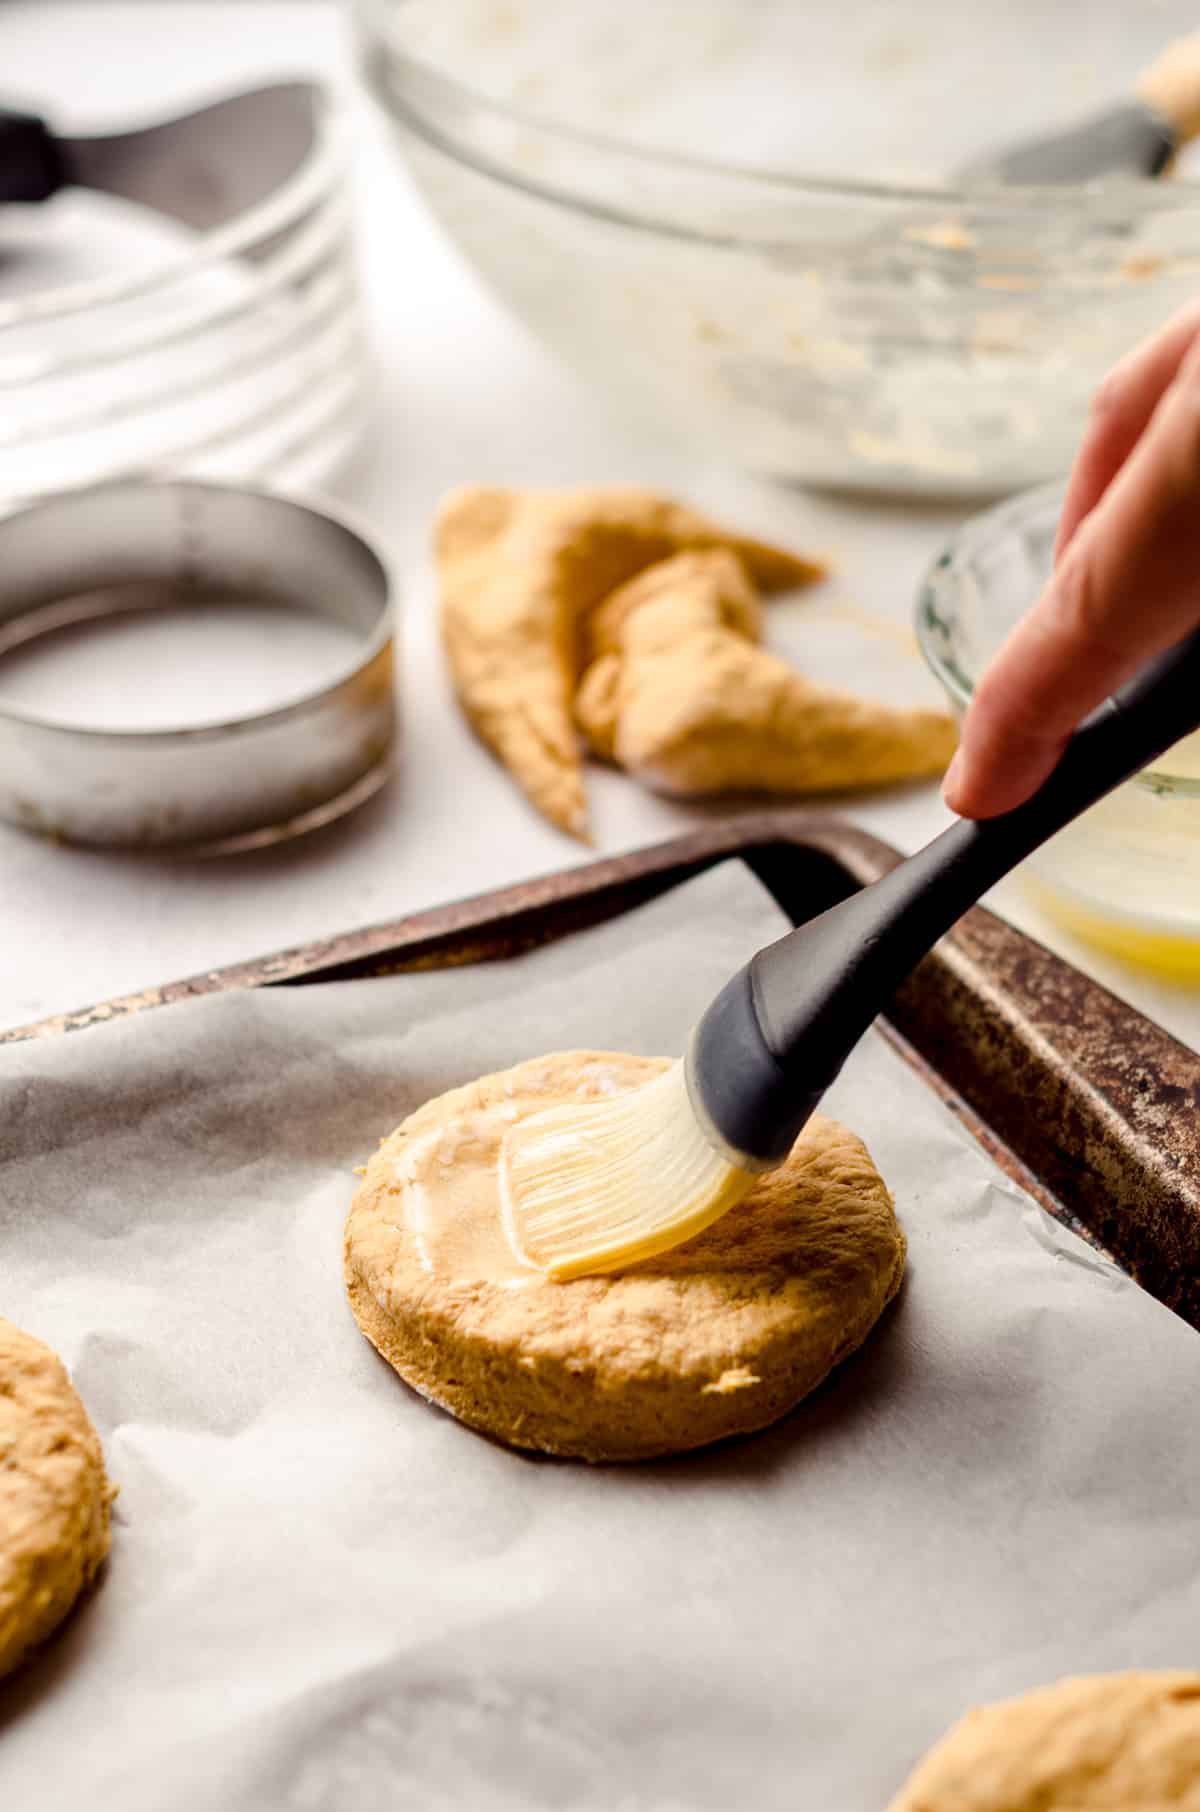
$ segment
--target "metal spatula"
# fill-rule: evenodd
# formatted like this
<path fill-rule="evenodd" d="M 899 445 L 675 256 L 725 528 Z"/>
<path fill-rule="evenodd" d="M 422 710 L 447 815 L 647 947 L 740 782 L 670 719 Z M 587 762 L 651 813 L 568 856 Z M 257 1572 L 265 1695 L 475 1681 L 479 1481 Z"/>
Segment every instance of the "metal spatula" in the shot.
<path fill-rule="evenodd" d="M 1168 170 L 1178 152 L 1200 133 L 1200 33 L 1173 43 L 1138 79 L 1133 95 L 1062 131 L 986 153 L 955 172 L 955 186 L 1022 185 L 1066 185 L 1088 183 L 1116 177 L 1157 177 Z"/>
<path fill-rule="evenodd" d="M 293 82 L 259 87 L 203 106 L 168 120 L 116 133 L 82 137 L 58 136 L 44 118 L 29 112 L 0 109 L 0 203 L 41 203 L 69 186 L 80 186 L 120 196 L 200 230 L 207 230 L 247 210 L 279 188 L 301 164 L 313 146 L 321 92 L 313 83 Z"/>

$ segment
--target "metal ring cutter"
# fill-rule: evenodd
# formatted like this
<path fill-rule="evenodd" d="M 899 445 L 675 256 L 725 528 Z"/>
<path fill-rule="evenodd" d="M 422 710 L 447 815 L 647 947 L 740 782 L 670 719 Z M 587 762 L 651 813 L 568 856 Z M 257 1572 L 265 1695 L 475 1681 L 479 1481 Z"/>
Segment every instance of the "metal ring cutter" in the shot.
<path fill-rule="evenodd" d="M 147 731 L 86 730 L 0 706 L 0 816 L 41 834 L 87 844 L 232 848 L 272 841 L 324 822 L 358 804 L 383 782 L 394 737 L 393 652 L 388 572 L 360 532 L 325 510 L 269 492 L 182 479 L 120 481 L 60 495 L 0 521 L 0 655 L 34 635 L 114 612 L 191 602 L 271 602 L 316 610 L 351 628 L 361 644 L 350 666 L 294 703 L 209 726 Z"/>

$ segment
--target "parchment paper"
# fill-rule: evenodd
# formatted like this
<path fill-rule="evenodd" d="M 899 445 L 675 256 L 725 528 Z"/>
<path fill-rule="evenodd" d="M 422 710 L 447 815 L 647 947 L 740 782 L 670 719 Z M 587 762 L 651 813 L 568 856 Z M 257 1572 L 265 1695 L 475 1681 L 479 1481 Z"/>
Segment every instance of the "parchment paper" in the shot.
<path fill-rule="evenodd" d="M 717 985 L 783 922 L 748 871 L 733 862 L 621 920 L 516 961 L 451 972 L 201 1000 L 5 1053 L 0 1064 L 0 1310 L 57 1346 L 73 1370 L 121 1487 L 112 1560 L 102 1587 L 40 1658 L 0 1690 L 0 1805 L 14 1812 L 398 1812 L 735 1812 L 878 1812 L 919 1754 L 969 1704 L 1079 1671 L 1200 1661 L 1200 1340 L 1011 1188 L 878 1036 L 862 1045 L 828 1106 L 864 1134 L 893 1189 L 912 1244 L 908 1285 L 868 1346 L 810 1403 L 766 1434 L 668 1463 L 609 1469 L 520 1457 L 470 1433 L 405 1389 L 359 1336 L 341 1294 L 340 1239 L 356 1161 L 415 1103 L 475 1073 L 573 1043 L 673 1052 Z"/>

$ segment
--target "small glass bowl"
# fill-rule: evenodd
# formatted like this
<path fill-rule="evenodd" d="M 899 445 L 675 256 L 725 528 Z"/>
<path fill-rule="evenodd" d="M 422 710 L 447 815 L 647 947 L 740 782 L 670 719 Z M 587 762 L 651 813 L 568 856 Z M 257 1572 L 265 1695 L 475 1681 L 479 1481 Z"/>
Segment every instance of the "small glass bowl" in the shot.
<path fill-rule="evenodd" d="M 67 489 L 121 477 L 178 472 L 219 481 L 269 481 L 303 490 L 322 484 L 352 452 L 362 426 L 365 359 L 351 230 L 346 130 L 336 106 L 317 103 L 311 147 L 290 177 L 255 205 L 210 230 L 195 231 L 146 208 L 80 190 L 68 190 L 45 209 L 7 209 L 0 258 L 0 513 Z"/>
<path fill-rule="evenodd" d="M 1177 745 L 1156 767 L 1145 771 L 1100 802 L 1028 860 L 1021 874 L 1046 913 L 1082 938 L 1125 959 L 1177 979 L 1200 981 L 1200 734 Z M 980 673 L 1015 622 L 1036 597 L 1049 573 L 1062 489 L 1059 484 L 1030 491 L 969 520 L 933 565 L 922 584 L 916 610 L 916 632 L 926 661 L 959 712 L 964 711 Z"/>

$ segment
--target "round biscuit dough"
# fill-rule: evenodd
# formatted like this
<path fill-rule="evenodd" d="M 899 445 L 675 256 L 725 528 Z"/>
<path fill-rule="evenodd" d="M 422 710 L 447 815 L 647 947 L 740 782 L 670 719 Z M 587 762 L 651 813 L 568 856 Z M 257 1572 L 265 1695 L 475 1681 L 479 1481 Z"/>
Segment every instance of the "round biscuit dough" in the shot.
<path fill-rule="evenodd" d="M 740 1206 L 680 1247 L 614 1274 L 556 1282 L 526 1271 L 515 1289 L 481 1274 L 487 1266 L 431 1263 L 413 1223 L 408 1184 L 418 1161 L 435 1176 L 469 1162 L 491 1211 L 498 1144 L 511 1121 L 571 1097 L 594 1098 L 645 1083 L 667 1067 L 668 1059 L 569 1051 L 532 1060 L 429 1101 L 382 1142 L 355 1197 L 345 1232 L 345 1280 L 361 1330 L 407 1383 L 469 1425 L 514 1446 L 592 1460 L 631 1460 L 676 1452 L 761 1428 L 788 1412 L 865 1339 L 902 1280 L 906 1243 L 886 1187 L 860 1140 L 830 1119 L 814 1118 L 782 1167 L 763 1179 Z"/>
<path fill-rule="evenodd" d="M 969 1712 L 927 1755 L 890 1807 L 888 1812 L 1200 1812 L 1200 1672 L 1131 1672 L 1064 1679 L 1053 1686 Z"/>
<path fill-rule="evenodd" d="M 93 1581 L 110 1548 L 109 1509 L 114 1493 L 107 1480 L 100 1441 L 60 1359 L 42 1343 L 0 1317 L 0 1677 L 11 1671 L 62 1622 L 83 1590 Z"/>

